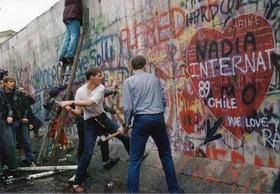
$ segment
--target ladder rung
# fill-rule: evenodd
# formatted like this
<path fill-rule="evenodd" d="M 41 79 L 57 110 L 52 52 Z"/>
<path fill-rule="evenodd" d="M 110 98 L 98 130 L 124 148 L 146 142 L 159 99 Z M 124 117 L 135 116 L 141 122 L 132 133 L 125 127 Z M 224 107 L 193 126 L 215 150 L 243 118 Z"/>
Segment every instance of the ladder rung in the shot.
<path fill-rule="evenodd" d="M 64 73 L 66 74 L 62 74 L 62 76 L 70 76 L 72 74 L 68 73 Z"/>
<path fill-rule="evenodd" d="M 64 66 L 72 66 L 73 65 L 73 61 L 72 63 L 68 63 L 62 65 Z"/>

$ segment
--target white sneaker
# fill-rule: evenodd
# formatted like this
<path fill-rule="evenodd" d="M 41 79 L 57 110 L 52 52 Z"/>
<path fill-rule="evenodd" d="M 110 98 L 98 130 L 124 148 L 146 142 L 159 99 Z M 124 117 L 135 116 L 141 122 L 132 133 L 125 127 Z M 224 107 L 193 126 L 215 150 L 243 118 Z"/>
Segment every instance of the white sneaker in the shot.
<path fill-rule="evenodd" d="M 75 175 L 72 176 L 72 177 L 68 179 L 68 182 L 74 182 L 75 180 Z"/>
<path fill-rule="evenodd" d="M 30 165 L 30 167 L 36 167 L 36 165 L 33 161 Z"/>

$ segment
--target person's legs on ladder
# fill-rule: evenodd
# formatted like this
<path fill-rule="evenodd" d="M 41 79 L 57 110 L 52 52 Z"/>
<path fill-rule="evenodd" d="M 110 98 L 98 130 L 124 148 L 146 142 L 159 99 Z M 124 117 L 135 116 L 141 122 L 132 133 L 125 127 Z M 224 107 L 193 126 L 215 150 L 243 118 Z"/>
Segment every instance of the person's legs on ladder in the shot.
<path fill-rule="evenodd" d="M 68 20 L 66 21 L 65 22 L 65 33 L 61 48 L 60 54 L 59 56 L 59 60 L 64 63 L 65 63 L 65 57 L 67 50 L 69 46 L 71 36 L 70 31 L 70 23 L 69 25 L 70 21 Z"/>
<path fill-rule="evenodd" d="M 69 23 L 70 36 L 70 40 L 69 45 L 65 54 L 65 57 L 67 61 L 67 63 L 72 63 L 73 61 L 74 56 L 76 51 L 77 46 L 80 35 L 80 21 L 78 20 L 71 20 Z"/>

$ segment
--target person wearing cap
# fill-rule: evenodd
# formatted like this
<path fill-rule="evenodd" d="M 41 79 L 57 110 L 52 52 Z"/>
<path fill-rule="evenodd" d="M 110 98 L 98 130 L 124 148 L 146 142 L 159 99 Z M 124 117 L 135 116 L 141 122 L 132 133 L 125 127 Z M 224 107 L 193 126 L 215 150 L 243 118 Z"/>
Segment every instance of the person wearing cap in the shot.
<path fill-rule="evenodd" d="M 66 29 L 59 57 L 59 61 L 60 61 L 64 64 L 71 64 L 73 61 L 74 56 L 76 51 L 78 40 L 80 36 L 80 26 L 82 25 L 83 9 L 82 0 L 66 0 L 64 1 L 65 7 L 63 13 L 63 20 Z"/>
<path fill-rule="evenodd" d="M 55 102 L 55 98 L 62 98 L 63 94 L 61 92 L 65 90 L 67 86 L 66 85 L 64 86 L 57 86 L 53 88 L 49 91 L 49 96 L 47 99 L 46 103 L 44 105 L 45 110 L 46 108 L 45 115 L 45 120 L 50 131 L 49 135 L 53 140 L 54 142 L 54 138 L 56 134 L 57 129 L 61 111 L 60 105 L 59 107 Z M 68 142 L 68 140 L 64 130 L 66 123 L 66 119 L 64 119 L 62 129 L 61 136 L 59 142 L 62 146 L 66 145 Z"/>
<path fill-rule="evenodd" d="M 151 74 L 147 73 L 146 59 L 140 55 L 132 59 L 131 65 L 134 73 L 134 75 L 125 80 L 123 84 L 122 97 L 122 104 L 124 111 L 124 122 L 123 126 L 127 132 L 127 130 L 131 123 L 132 116 L 134 119 L 131 136 L 131 144 L 129 156 L 129 162 L 127 184 L 127 193 L 139 193 L 139 179 L 141 162 L 143 159 L 143 155 L 147 141 L 150 135 L 152 137 L 158 149 L 160 159 L 164 170 L 169 193 L 179 193 L 184 191 L 178 187 L 178 185 L 175 170 L 171 153 L 170 143 L 167 132 L 164 116 L 164 110 L 166 106 L 166 101 L 164 91 L 158 78 Z"/>

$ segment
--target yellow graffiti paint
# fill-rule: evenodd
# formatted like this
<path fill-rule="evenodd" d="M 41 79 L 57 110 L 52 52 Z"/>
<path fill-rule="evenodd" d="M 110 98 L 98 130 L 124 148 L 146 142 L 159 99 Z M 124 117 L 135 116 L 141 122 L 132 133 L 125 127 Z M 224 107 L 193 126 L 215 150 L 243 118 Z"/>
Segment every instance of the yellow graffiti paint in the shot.
<path fill-rule="evenodd" d="M 224 134 L 226 132 L 224 131 L 229 132 L 226 130 L 224 129 L 226 128 L 221 127 L 218 131 L 217 129 L 217 133 Z"/>
<path fill-rule="evenodd" d="M 222 25 L 220 25 L 221 22 L 217 16 L 216 16 L 213 21 L 213 25 L 217 26 L 216 27 L 216 29 L 221 30 Z"/>
<path fill-rule="evenodd" d="M 251 135 L 249 134 L 245 134 L 244 136 L 244 140 L 245 142 L 249 142 L 251 139 Z"/>
<path fill-rule="evenodd" d="M 191 39 L 193 35 L 196 31 L 194 28 L 190 27 L 189 26 L 188 30 L 183 33 L 182 34 L 178 39 L 178 42 L 181 43 L 185 42 Z"/>
<path fill-rule="evenodd" d="M 279 95 L 275 96 L 277 95 L 273 96 L 270 96 L 265 99 L 265 101 L 269 102 L 273 102 L 279 100 L 280 100 L 280 96 Z"/>
<path fill-rule="evenodd" d="M 179 78 L 177 85 L 177 88 L 180 89 L 184 87 L 185 83 L 187 80 L 187 79 L 183 77 L 184 78 Z"/>
<path fill-rule="evenodd" d="M 200 100 L 198 99 L 197 99 L 193 102 L 195 103 L 191 106 L 190 106 L 189 110 L 191 110 L 195 112 L 203 112 L 203 108 Z"/>
<path fill-rule="evenodd" d="M 169 63 L 168 66 L 168 72 L 171 78 L 172 77 L 174 76 L 173 71 L 173 67 L 171 63 Z"/>
<path fill-rule="evenodd" d="M 260 139 L 260 142 L 264 144 L 265 140 L 265 137 L 262 135 Z"/>
<path fill-rule="evenodd" d="M 167 53 L 164 51 L 162 51 L 156 52 L 152 50 L 151 52 L 150 50 L 148 57 L 148 61 L 154 63 L 158 62 L 166 58 L 167 57 Z"/>

